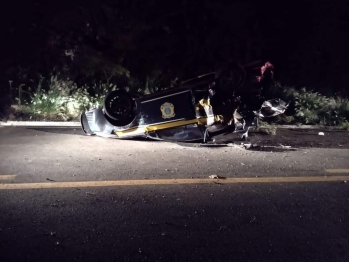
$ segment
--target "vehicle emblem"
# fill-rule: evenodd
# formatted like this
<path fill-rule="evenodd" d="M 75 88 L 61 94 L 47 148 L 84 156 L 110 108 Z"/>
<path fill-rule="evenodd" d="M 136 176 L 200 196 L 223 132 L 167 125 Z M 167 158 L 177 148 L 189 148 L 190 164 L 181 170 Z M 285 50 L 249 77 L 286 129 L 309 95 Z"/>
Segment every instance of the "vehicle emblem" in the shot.
<path fill-rule="evenodd" d="M 164 119 L 171 118 L 175 116 L 174 109 L 174 107 L 172 103 L 165 102 L 167 103 L 162 104 L 160 108 L 161 112 L 162 112 L 162 116 Z"/>

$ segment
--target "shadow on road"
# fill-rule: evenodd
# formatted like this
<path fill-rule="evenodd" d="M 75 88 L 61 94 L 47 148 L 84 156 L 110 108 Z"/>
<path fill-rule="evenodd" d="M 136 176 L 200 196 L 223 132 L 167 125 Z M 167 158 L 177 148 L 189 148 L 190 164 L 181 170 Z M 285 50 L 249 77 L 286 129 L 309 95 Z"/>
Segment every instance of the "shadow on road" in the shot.
<path fill-rule="evenodd" d="M 247 150 L 252 151 L 270 152 L 282 152 L 297 151 L 300 149 L 298 148 L 285 148 L 281 147 L 265 146 L 255 146 L 257 147 L 252 147 L 247 149 Z"/>

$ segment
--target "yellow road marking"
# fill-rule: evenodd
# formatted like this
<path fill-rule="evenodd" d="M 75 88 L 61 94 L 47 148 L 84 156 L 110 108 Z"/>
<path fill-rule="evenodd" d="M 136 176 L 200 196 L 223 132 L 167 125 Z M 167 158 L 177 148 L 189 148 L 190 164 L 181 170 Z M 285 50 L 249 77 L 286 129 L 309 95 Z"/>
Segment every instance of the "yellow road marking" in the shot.
<path fill-rule="evenodd" d="M 349 173 L 349 169 L 325 169 L 326 172 L 331 173 L 338 173 L 336 174 L 341 173 Z"/>
<path fill-rule="evenodd" d="M 16 177 L 16 175 L 0 175 L 0 180 L 8 180 L 12 179 Z"/>
<path fill-rule="evenodd" d="M 190 184 L 202 184 L 217 183 L 224 184 L 247 183 L 280 183 L 303 182 L 320 182 L 343 181 L 349 180 L 349 176 L 312 176 L 310 177 L 276 177 L 254 178 L 238 178 L 216 179 L 171 179 L 149 180 L 126 180 L 104 181 L 96 181 L 54 182 L 32 183 L 24 183 L 0 184 L 0 190 L 21 189 L 34 189 L 57 188 L 96 187 L 126 186 L 159 185 L 167 185 Z"/>

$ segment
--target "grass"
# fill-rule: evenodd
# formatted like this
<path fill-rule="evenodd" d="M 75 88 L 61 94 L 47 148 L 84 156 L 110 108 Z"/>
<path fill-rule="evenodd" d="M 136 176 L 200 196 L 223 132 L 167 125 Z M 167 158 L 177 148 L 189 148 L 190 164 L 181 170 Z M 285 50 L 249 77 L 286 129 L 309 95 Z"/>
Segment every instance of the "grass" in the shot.
<path fill-rule="evenodd" d="M 271 135 L 276 135 L 277 127 L 275 123 L 271 123 L 271 124 L 267 122 L 261 121 L 259 121 L 259 125 L 258 130 L 263 133 L 265 133 Z"/>
<path fill-rule="evenodd" d="M 76 119 L 81 113 L 94 107 L 102 107 L 106 93 L 118 88 L 114 85 L 100 82 L 96 82 L 89 86 L 78 87 L 73 81 L 63 78 L 59 75 L 53 75 L 48 79 L 40 78 L 37 87 L 29 93 L 23 90 L 24 84 L 15 89 L 10 81 L 11 90 L 18 90 L 15 104 L 11 106 L 10 114 L 18 120 L 44 120 L 49 121 L 53 120 L 68 121 Z M 275 134 L 277 129 L 275 123 L 282 124 L 316 124 L 334 126 L 349 130 L 349 99 L 341 97 L 339 94 L 329 97 L 323 95 L 318 92 L 304 88 L 298 90 L 294 87 L 287 86 L 283 86 L 279 83 L 275 83 L 270 92 L 274 96 L 291 103 L 285 114 L 273 118 L 272 121 L 261 122 L 261 130 L 269 134 Z M 127 91 L 148 94 L 159 90 L 161 75 L 159 72 L 155 72 L 152 76 L 147 78 L 144 85 L 136 79 L 130 78 L 129 86 L 125 88 Z"/>
<path fill-rule="evenodd" d="M 348 130 L 349 132 L 349 122 L 347 121 L 345 121 L 341 123 L 340 128 L 346 130 Z"/>
<path fill-rule="evenodd" d="M 24 101 L 20 94 L 17 99 L 18 103 L 17 105 L 12 105 L 11 108 L 10 113 L 21 120 L 32 120 L 55 121 L 68 121 L 77 119 L 81 112 L 88 110 L 92 108 L 101 106 L 107 93 L 112 90 L 116 89 L 116 85 L 108 85 L 101 83 L 95 84 L 91 87 L 85 86 L 78 88 L 77 85 L 68 79 L 59 78 L 59 75 L 52 75 L 50 79 L 45 83 L 49 86 L 45 89 L 43 87 L 44 78 L 41 78 L 36 89 L 30 97 L 28 101 Z M 90 95 L 89 89 L 93 91 L 94 95 Z"/>

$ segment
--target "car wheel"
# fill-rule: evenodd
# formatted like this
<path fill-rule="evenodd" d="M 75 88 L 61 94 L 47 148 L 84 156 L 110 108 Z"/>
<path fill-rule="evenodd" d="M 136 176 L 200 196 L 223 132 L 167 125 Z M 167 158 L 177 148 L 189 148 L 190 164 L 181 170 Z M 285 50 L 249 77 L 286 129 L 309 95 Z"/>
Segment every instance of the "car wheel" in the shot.
<path fill-rule="evenodd" d="M 130 95 L 128 94 L 124 91 L 119 90 L 115 90 L 115 91 L 110 92 L 106 97 L 104 101 L 104 111 L 108 117 L 112 118 L 111 119 L 120 121 L 121 120 L 125 120 L 133 117 L 134 115 L 134 102 Z"/>
<path fill-rule="evenodd" d="M 237 63 L 231 63 L 230 65 L 222 67 L 218 70 L 217 71 L 215 75 L 217 85 L 217 89 L 218 88 L 225 92 L 232 93 L 237 89 L 241 87 L 244 83 L 246 78 L 246 73 L 245 69 L 239 64 Z"/>
<path fill-rule="evenodd" d="M 130 92 L 130 96 L 133 98 L 138 99 L 136 98 L 141 98 L 143 95 L 139 92 Z"/>

